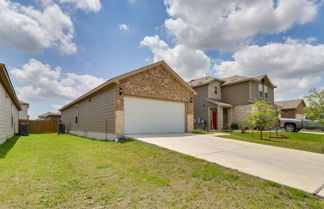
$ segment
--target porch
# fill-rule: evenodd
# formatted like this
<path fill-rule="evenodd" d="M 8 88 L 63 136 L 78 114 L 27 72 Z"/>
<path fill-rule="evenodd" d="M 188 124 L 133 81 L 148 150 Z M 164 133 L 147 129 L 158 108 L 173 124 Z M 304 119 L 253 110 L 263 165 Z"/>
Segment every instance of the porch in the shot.
<path fill-rule="evenodd" d="M 208 129 L 209 131 L 218 130 L 227 130 L 232 122 L 233 112 L 233 106 L 230 104 L 225 103 L 220 101 L 208 99 L 207 101 L 217 106 L 215 107 L 209 107 L 208 110 Z"/>

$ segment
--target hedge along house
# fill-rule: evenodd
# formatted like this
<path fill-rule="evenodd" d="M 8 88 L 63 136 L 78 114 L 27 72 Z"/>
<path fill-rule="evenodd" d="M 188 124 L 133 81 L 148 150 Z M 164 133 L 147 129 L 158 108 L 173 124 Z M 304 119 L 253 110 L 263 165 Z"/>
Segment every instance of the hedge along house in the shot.
<path fill-rule="evenodd" d="M 13 136 L 14 136 L 14 134 L 18 133 L 18 111 L 21 110 L 21 106 L 14 89 L 10 79 L 7 71 L 5 65 L 0 63 L 0 144 L 4 143 L 7 139 Z"/>
<path fill-rule="evenodd" d="M 98 139 L 108 140 L 115 139 L 127 134 L 148 133 L 164 133 L 191 132 L 193 128 L 193 96 L 196 95 L 195 91 L 177 74 L 163 61 L 156 63 L 122 75 L 109 80 L 96 88 L 75 100 L 60 109 L 62 113 L 62 121 L 65 125 L 68 132 L 72 134 Z"/>

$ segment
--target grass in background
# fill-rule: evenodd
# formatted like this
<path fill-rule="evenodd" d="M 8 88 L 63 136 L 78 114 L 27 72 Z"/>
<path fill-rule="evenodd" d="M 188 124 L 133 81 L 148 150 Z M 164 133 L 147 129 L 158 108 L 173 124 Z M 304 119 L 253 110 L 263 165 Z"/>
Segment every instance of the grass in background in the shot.
<path fill-rule="evenodd" d="M 192 131 L 192 133 L 197 134 L 212 134 L 217 132 L 211 132 L 198 129 L 196 129 Z"/>
<path fill-rule="evenodd" d="M 5 144 L 0 146 L 0 208 L 155 208 L 324 208 L 324 201 L 307 193 L 248 175 L 188 156 L 146 144 L 135 141 L 127 141 L 120 143 L 93 140 L 70 135 L 44 134 L 40 135 L 31 135 L 27 137 L 13 138 Z"/>
<path fill-rule="evenodd" d="M 263 135 L 264 139 L 261 141 L 259 132 L 254 132 L 252 137 L 252 133 L 229 132 L 227 132 L 231 135 L 223 135 L 225 136 L 219 135 L 221 137 L 231 139 L 256 143 L 269 145 L 294 149 L 319 153 L 324 154 L 324 135 L 314 134 L 295 133 L 295 132 L 290 133 L 288 132 L 279 132 L 280 135 L 288 136 L 288 139 L 281 139 L 269 138 L 269 133 L 264 131 Z M 275 131 L 270 134 L 275 135 Z"/>

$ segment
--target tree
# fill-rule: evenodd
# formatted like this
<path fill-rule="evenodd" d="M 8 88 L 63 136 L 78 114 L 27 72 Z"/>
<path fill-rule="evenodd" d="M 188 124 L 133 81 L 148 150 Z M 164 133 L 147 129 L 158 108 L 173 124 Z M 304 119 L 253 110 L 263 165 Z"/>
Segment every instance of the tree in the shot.
<path fill-rule="evenodd" d="M 277 109 L 272 105 L 268 104 L 268 102 L 264 100 L 259 100 L 250 106 L 252 106 L 252 111 L 248 116 L 246 119 L 246 123 L 251 127 L 252 125 L 256 128 L 261 131 L 261 133 L 260 138 L 263 139 L 263 133 L 262 131 L 270 128 L 271 124 L 272 122 L 272 124 L 276 123 L 277 119 Z"/>
<path fill-rule="evenodd" d="M 324 115 L 324 90 L 320 91 L 314 88 L 309 90 L 309 95 L 304 97 L 307 101 L 308 105 L 304 110 L 305 110 L 305 115 L 311 120 L 315 120 L 319 119 L 319 122 L 321 126 L 324 126 L 324 118 L 319 117 Z"/>

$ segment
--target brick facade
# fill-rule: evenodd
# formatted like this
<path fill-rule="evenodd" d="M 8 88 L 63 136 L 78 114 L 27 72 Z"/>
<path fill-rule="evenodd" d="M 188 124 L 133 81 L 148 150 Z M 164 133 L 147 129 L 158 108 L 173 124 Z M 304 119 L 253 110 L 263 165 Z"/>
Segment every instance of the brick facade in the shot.
<path fill-rule="evenodd" d="M 251 112 L 252 110 L 250 105 L 244 105 L 242 106 L 236 106 L 233 108 L 232 115 L 233 113 L 232 118 L 232 123 L 240 123 L 238 124 L 242 123 Z"/>
<path fill-rule="evenodd" d="M 123 126 L 124 96 L 131 96 L 151 98 L 153 99 L 168 100 L 180 102 L 184 102 L 186 106 L 186 131 L 190 133 L 193 129 L 193 105 L 192 101 L 193 93 L 189 90 L 174 77 L 170 72 L 160 65 L 160 66 L 155 67 L 133 75 L 124 78 L 119 80 L 116 87 L 116 133 L 123 133 Z M 122 89 L 123 92 L 120 96 L 120 91 Z"/>

